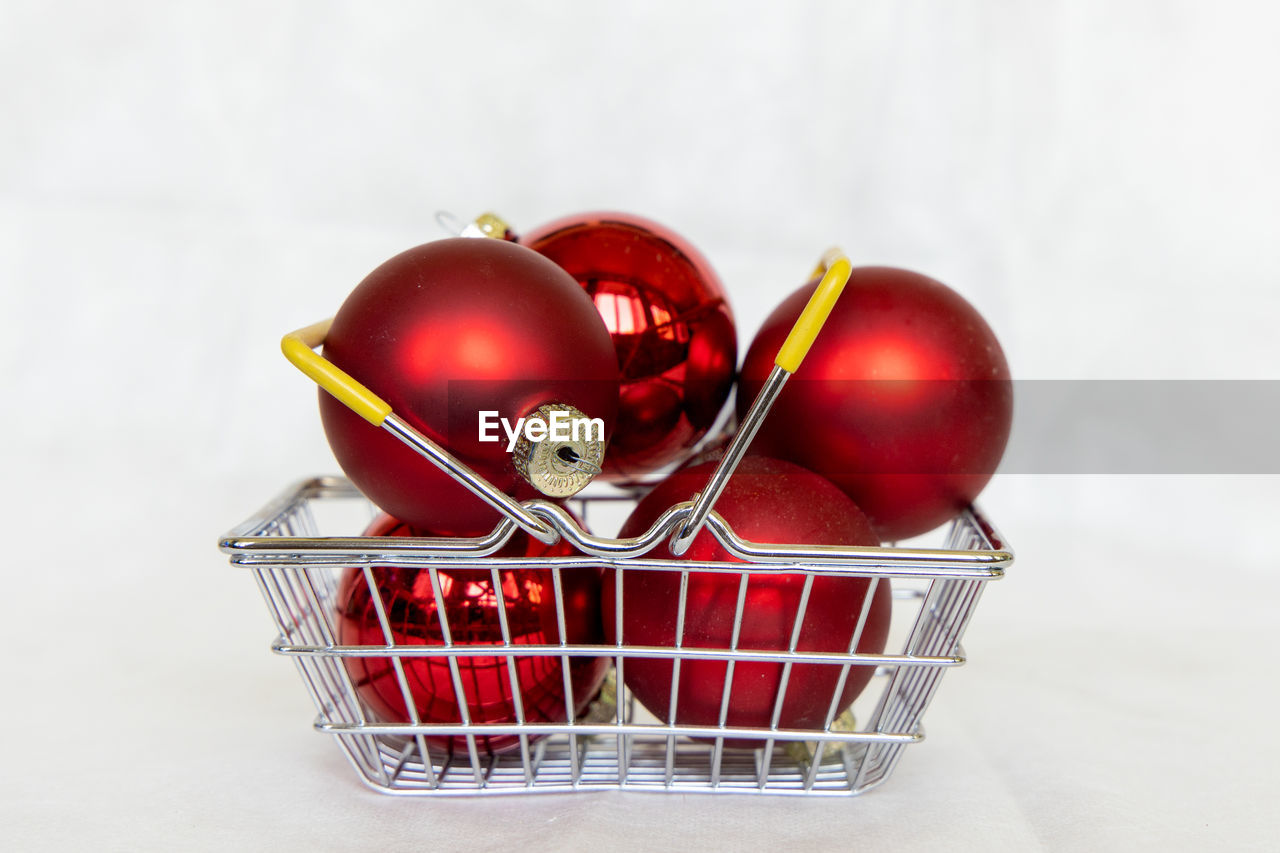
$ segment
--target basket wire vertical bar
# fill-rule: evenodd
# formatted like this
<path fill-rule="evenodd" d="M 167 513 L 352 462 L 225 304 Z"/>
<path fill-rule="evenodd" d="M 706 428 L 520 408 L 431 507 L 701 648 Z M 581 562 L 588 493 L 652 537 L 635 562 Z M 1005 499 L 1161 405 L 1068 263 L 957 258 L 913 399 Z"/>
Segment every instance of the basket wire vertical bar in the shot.
<path fill-rule="evenodd" d="M 548 738 L 543 738 L 532 745 L 533 753 L 531 757 L 531 761 L 533 772 L 536 779 L 544 760 L 549 740 Z"/>
<path fill-rule="evenodd" d="M 433 566 L 428 568 L 431 585 L 439 616 L 442 635 L 443 645 L 452 650 L 454 646 L 438 569 Z M 447 659 L 462 726 L 471 727 L 471 721 L 467 697 L 464 690 L 456 654 L 448 654 Z M 470 764 L 477 787 L 484 788 L 487 781 L 481 768 L 478 756 L 475 735 L 467 730 L 465 737 Z"/>
<path fill-rule="evenodd" d="M 312 595 L 310 606 L 303 600 L 307 598 L 306 586 L 298 578 L 307 570 L 297 567 L 290 567 L 273 576 L 281 593 L 286 611 L 292 615 L 293 630 L 288 633 L 295 634 L 305 642 L 332 646 L 333 638 L 322 631 L 318 632 L 312 630 L 312 626 L 322 623 L 323 619 L 317 598 Z M 314 532 L 315 526 L 313 516 L 307 504 L 302 503 L 280 521 L 279 528 L 283 535 L 292 536 Z M 331 659 L 322 663 L 308 662 L 305 671 L 315 677 L 331 697 L 340 694 L 339 681 L 346 672 L 335 678 L 332 669 L 337 667 Z"/>
<path fill-rule="evenodd" d="M 916 645 L 909 644 L 908 653 L 951 655 L 955 653 L 985 584 L 984 580 L 934 580 L 923 603 L 913 634 L 921 638 Z M 913 672 L 899 680 L 900 670 L 895 672 L 895 684 L 891 683 L 877 711 L 875 731 L 900 728 L 906 731 L 914 731 L 938 687 L 943 671 L 939 670 L 925 674 Z M 900 759 L 902 744 L 894 744 L 877 751 L 875 765 L 880 771 L 880 778 L 886 777 Z M 981 539 L 969 519 L 960 519 L 951 529 L 948 545 L 957 545 L 963 537 L 971 545 L 977 544 Z M 858 780 L 860 784 L 873 765 L 866 762 Z"/>
<path fill-rule="evenodd" d="M 862 765 L 868 751 L 866 743 L 846 743 L 841 745 L 840 756 L 844 768 L 846 787 L 852 793 L 856 793 L 853 782 Z"/>
<path fill-rule="evenodd" d="M 341 661 L 333 657 L 326 657 L 313 664 L 317 670 L 326 670 L 327 678 L 322 679 L 327 689 L 341 695 L 355 697 L 354 685 L 346 668 Z M 315 613 L 315 623 L 320 629 L 322 641 L 326 647 L 331 648 L 336 644 L 336 638 L 325 616 L 309 570 L 305 568 L 298 569 L 305 581 L 305 589 Z M 376 756 L 381 773 L 389 785 L 394 780 L 387 775 L 376 743 L 366 737 L 365 741 L 369 754 Z M 359 705 L 358 699 L 354 699 L 352 704 Z M 346 686 L 346 691 L 342 691 L 342 686 Z M 333 678 L 336 672 L 337 679 Z"/>
<path fill-rule="evenodd" d="M 925 655 L 943 655 L 951 653 L 953 644 L 950 639 L 952 635 L 951 626 L 956 615 L 972 588 L 972 582 L 948 580 L 940 583 L 941 592 L 929 614 L 930 619 L 917 653 Z M 914 716 L 913 705 L 932 678 L 940 675 L 941 670 L 934 668 L 910 667 L 899 690 L 906 701 L 891 707 L 884 717 L 885 724 L 891 731 L 906 730 L 908 722 Z"/>
<path fill-rule="evenodd" d="M 341 702 L 319 671 L 313 671 L 304 658 L 298 657 L 295 662 L 304 683 L 322 717 L 329 718 L 331 710 L 341 713 L 342 707 L 354 712 L 354 721 L 363 728 L 368 722 L 359 701 L 348 703 L 343 695 Z M 292 642 L 296 631 L 297 620 L 288 606 L 280 576 L 294 569 L 275 567 L 264 571 L 255 571 L 262 593 L 276 619 L 282 638 Z M 363 775 L 377 774 L 383 787 L 390 787 L 390 781 L 376 748 L 367 739 L 358 738 L 353 741 L 365 766 L 356 761 L 352 745 L 341 735 L 338 741 Z M 354 688 L 348 677 L 347 682 L 351 692 L 345 695 L 355 697 Z M 321 695 L 321 687 L 329 698 Z"/>
<path fill-rule="evenodd" d="M 494 591 L 499 625 L 504 647 L 508 649 L 513 648 L 505 599 L 499 568 L 495 566 L 490 569 L 492 587 Z M 512 693 L 513 708 L 518 726 L 523 726 L 526 721 L 523 705 L 523 695 L 514 655 L 507 654 L 505 660 Z M 521 730 L 519 735 L 520 753 L 526 786 L 533 786 L 533 773 L 530 761 L 528 735 Z"/>
<path fill-rule="evenodd" d="M 624 620 L 623 604 L 624 598 L 623 589 L 625 569 L 618 568 L 614 570 L 615 582 L 615 635 L 618 652 L 614 657 L 615 673 L 615 720 L 620 727 L 624 721 L 624 700 L 625 686 L 624 657 L 620 652 L 624 644 L 623 630 Z M 619 786 L 625 785 L 629 774 L 631 735 L 619 733 L 616 740 Z"/>
<path fill-rule="evenodd" d="M 921 601 L 910 631 L 904 643 L 902 655 L 911 656 L 917 654 L 922 640 L 929 627 L 932 612 L 936 609 L 936 604 L 941 594 L 943 581 L 936 578 L 930 582 Z M 869 727 L 878 732 L 881 722 L 893 695 L 899 687 L 903 677 L 904 665 L 895 663 L 892 668 L 892 673 L 888 687 L 882 695 L 872 716 Z"/>
<path fill-rule="evenodd" d="M 902 669 L 900 677 L 892 693 L 888 695 L 884 710 L 877 722 L 876 732 L 901 732 L 910 733 L 915 725 L 907 725 L 908 721 L 918 717 L 919 710 L 923 708 L 922 701 L 927 685 L 932 683 L 932 676 L 941 675 L 937 672 L 926 673 L 922 667 L 908 665 Z M 883 777 L 885 768 L 896 762 L 901 751 L 901 744 L 886 744 L 878 751 L 875 762 Z M 922 644 L 913 649 L 913 653 L 928 654 L 930 649 Z"/>
<path fill-rule="evenodd" d="M 311 631 L 311 627 L 320 617 L 318 603 L 309 608 L 304 603 L 296 578 L 299 567 L 282 567 L 271 573 L 270 578 L 280 607 L 290 618 L 281 624 L 282 632 L 291 640 L 332 646 L 333 640 Z M 336 707 L 340 697 L 354 694 L 342 692 L 341 683 L 345 683 L 349 691 L 354 689 L 344 668 L 328 659 L 328 666 L 314 661 L 299 661 L 299 669 L 303 676 L 317 691 L 325 693 L 329 701 L 318 709 L 324 714 L 326 707 Z M 303 505 L 281 521 L 280 528 L 285 535 L 297 535 L 296 526 L 313 526 L 309 512 Z M 336 680 L 333 670 L 337 670 Z"/>
<path fill-rule="evenodd" d="M 674 647 L 677 651 L 683 647 L 683 640 L 689 581 L 689 570 L 682 570 L 679 591 Z M 676 725 L 681 663 L 681 658 L 677 656 L 673 659 L 671 685 L 671 693 L 667 721 L 669 728 Z M 670 787 L 673 779 L 674 769 L 675 735 L 668 735 L 666 747 L 664 786 Z"/>
<path fill-rule="evenodd" d="M 847 654 L 851 655 L 855 654 L 866 624 L 874 597 L 881 579 L 873 576 L 869 581 L 855 627 L 851 636 Z M 825 719 L 823 730 L 830 733 L 836 715 L 840 712 L 841 697 L 852 663 L 848 662 L 842 664 Z M 805 790 L 811 790 L 816 778 L 826 745 L 826 741 L 818 741 L 815 746 L 804 784 Z"/>
<path fill-rule="evenodd" d="M 888 707 L 897 695 L 903 676 L 904 667 L 901 663 L 892 666 L 892 672 L 868 723 L 867 731 L 879 734 L 883 732 L 883 717 Z M 937 599 L 939 584 L 938 579 L 933 579 L 930 583 L 921 602 L 910 632 L 904 644 L 903 654 L 909 656 L 915 654 L 916 645 L 925 628 L 932 605 Z M 870 769 L 880 763 L 887 751 L 889 745 L 878 742 L 872 744 L 853 783 L 855 791 L 861 786 Z"/>
<path fill-rule="evenodd" d="M 959 645 L 960 638 L 983 587 L 981 581 L 955 581 L 955 590 L 943 616 L 946 629 L 939 631 L 933 643 L 924 651 L 928 654 L 945 655 L 954 654 Z M 918 708 L 904 709 L 892 723 L 905 727 L 913 727 L 929 701 L 927 698 Z M 931 697 L 943 673 L 942 669 L 936 669 L 923 679 L 919 690 Z"/>
<path fill-rule="evenodd" d="M 299 567 L 293 567 L 282 572 L 280 579 L 287 605 L 295 616 L 297 635 L 303 642 L 329 646 L 333 645 L 333 638 L 315 630 L 319 617 L 315 610 L 319 606 L 317 601 L 308 606 L 305 602 L 307 595 L 305 585 L 299 579 L 304 570 Z M 309 665 L 329 693 L 335 692 L 337 682 L 330 667 L 318 665 L 313 660 Z"/>
<path fill-rule="evenodd" d="M 740 575 L 739 585 L 736 602 L 734 619 L 729 648 L 730 656 L 727 662 L 718 719 L 718 725 L 722 730 L 726 725 L 736 660 L 732 653 L 737 653 L 743 619 L 745 603 L 750 573 L 744 570 Z M 724 736 L 716 736 L 711 765 L 711 784 L 713 788 L 719 786 L 724 745 Z"/>
<path fill-rule="evenodd" d="M 937 690 L 944 672 L 940 668 L 930 676 L 924 683 L 903 723 L 904 728 L 914 730 Z M 944 647 L 944 654 L 952 654 L 959 649 L 959 641 L 972 613 L 973 607 L 984 588 L 983 581 L 967 582 L 970 587 L 967 604 L 963 605 L 953 640 Z M 887 751 L 882 761 L 882 779 L 890 774 L 901 757 L 903 744 L 895 744 L 892 749 Z"/>
<path fill-rule="evenodd" d="M 396 645 L 385 607 L 373 575 L 373 567 L 365 565 L 362 570 L 363 576 L 373 603 L 385 643 L 389 649 L 393 649 Z M 410 723 L 416 726 L 421 724 L 414 697 L 404 670 L 402 658 L 392 652 L 388 656 L 402 696 Z M 429 787 L 436 787 L 437 783 L 433 763 L 424 736 L 418 733 L 415 738 L 423 764 Z"/>
<path fill-rule="evenodd" d="M 909 653 L 915 655 L 929 654 L 935 644 L 940 616 L 948 612 L 954 597 L 954 588 L 947 581 L 938 581 L 922 606 L 921 620 Z M 905 665 L 897 677 L 894 692 L 887 697 L 887 701 L 878 720 L 879 731 L 899 731 L 902 720 L 917 696 L 923 674 L 921 667 Z M 887 747 L 884 752 L 890 751 Z"/>
<path fill-rule="evenodd" d="M 920 647 L 926 650 L 935 650 L 945 654 L 949 649 L 946 639 L 952 627 L 957 605 L 972 592 L 974 582 L 950 579 L 939 582 L 943 588 L 940 601 L 935 603 L 930 615 L 933 617 Z"/>
<path fill-rule="evenodd" d="M 814 574 L 806 573 L 795 615 L 795 619 L 788 645 L 788 652 L 792 654 L 796 652 L 814 581 Z M 775 732 L 778 728 L 793 666 L 792 661 L 787 661 L 783 666 L 778 693 L 770 719 L 770 729 Z M 763 750 L 761 767 L 758 773 L 758 788 L 765 789 L 771 765 L 775 739 L 771 737 L 766 740 Z"/>
<path fill-rule="evenodd" d="M 262 594 L 285 641 L 294 641 L 295 628 L 290 626 L 296 623 L 290 614 L 277 574 L 289 570 L 264 567 L 253 572 Z M 339 711 L 337 699 L 320 678 L 319 673 L 313 675 L 311 671 L 303 666 L 304 660 L 300 657 L 295 660 L 306 684 L 316 702 L 318 711 L 326 716 L 331 708 L 335 711 Z M 325 687 L 325 692 L 330 694 L 327 701 L 321 695 L 317 686 L 317 681 Z M 364 719 L 356 705 L 356 718 L 363 723 Z M 341 703 L 350 711 L 350 706 L 345 703 Z"/>
<path fill-rule="evenodd" d="M 947 541 L 945 547 L 952 550 L 968 549 L 977 546 L 981 541 L 990 544 L 971 507 L 954 521 L 948 531 Z"/>
<path fill-rule="evenodd" d="M 308 600 L 313 618 L 311 622 L 318 631 L 318 640 L 327 648 L 333 648 L 336 644 L 336 637 L 326 615 L 327 611 L 322 605 L 319 595 L 315 587 L 310 569 L 304 567 L 300 567 L 290 574 L 298 580 L 298 585 L 302 588 L 304 597 Z M 323 659 L 324 663 L 318 664 L 317 668 L 326 668 L 328 663 L 353 692 L 354 687 L 344 665 L 330 657 Z"/>
<path fill-rule="evenodd" d="M 564 601 L 561 568 L 555 567 L 551 569 L 553 585 L 555 609 L 558 632 L 558 643 L 561 648 L 566 647 L 567 629 L 564 607 Z M 559 658 L 561 665 L 566 719 L 566 723 L 571 726 L 575 724 L 575 700 L 570 669 L 570 657 L 563 653 Z M 581 762 L 578 750 L 578 734 L 569 732 L 569 749 L 571 784 L 576 788 L 580 782 Z"/>

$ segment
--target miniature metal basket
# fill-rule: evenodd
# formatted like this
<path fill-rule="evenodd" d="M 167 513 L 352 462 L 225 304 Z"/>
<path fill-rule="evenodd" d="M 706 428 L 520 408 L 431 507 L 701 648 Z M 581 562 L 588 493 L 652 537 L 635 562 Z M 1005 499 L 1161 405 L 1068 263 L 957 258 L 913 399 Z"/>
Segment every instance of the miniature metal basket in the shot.
<path fill-rule="evenodd" d="M 591 536 L 553 503 L 527 503 L 532 513 L 573 543 L 582 555 L 538 560 L 491 557 L 517 528 L 506 519 L 489 536 L 476 539 L 404 539 L 350 536 L 350 530 L 329 531 L 316 524 L 340 504 L 371 515 L 372 507 L 344 478 L 318 478 L 299 483 L 219 542 L 232 564 L 252 570 L 280 632 L 273 650 L 294 659 L 317 708 L 316 729 L 334 736 L 365 783 L 380 791 L 398 794 L 451 795 L 606 790 L 832 795 L 860 794 L 886 781 L 906 746 L 923 740 L 922 717 L 946 671 L 965 662 L 960 641 L 987 581 L 1001 577 L 1014 558 L 1001 536 L 975 507 L 952 523 L 943 549 L 757 545 L 739 539 L 718 515 L 711 514 L 706 525 L 728 551 L 745 563 L 658 560 L 645 555 L 676 532 L 691 513 L 688 503 L 671 508 L 642 538 L 619 540 Z M 797 652 L 795 631 L 788 650 L 709 649 L 676 647 L 513 644 L 502 614 L 504 643 L 484 645 L 452 644 L 446 630 L 443 645 L 348 646 L 338 644 L 334 601 L 339 575 L 349 567 L 406 566 L 430 573 L 434 595 L 440 596 L 439 570 L 491 568 L 495 583 L 502 568 L 530 569 L 552 573 L 561 638 L 565 636 L 560 573 L 597 567 L 626 571 L 730 572 L 742 579 L 736 617 L 740 624 L 746 582 L 755 573 L 797 572 L 806 578 L 794 624 L 800 625 L 814 576 L 856 576 L 892 586 L 895 633 L 885 654 L 854 653 L 866 617 L 865 606 L 847 653 Z M 473 724 L 462 706 L 457 724 L 425 724 L 380 722 L 362 703 L 342 659 L 355 656 L 388 658 L 406 697 L 410 696 L 401 661 L 417 655 L 447 658 L 458 695 L 464 695 L 457 664 L 471 656 L 505 659 L 517 692 L 513 657 L 558 656 L 566 673 L 571 657 L 609 657 L 616 672 L 624 673 L 628 658 L 674 658 L 673 678 L 679 678 L 679 661 L 697 658 L 727 661 L 726 696 L 736 660 L 783 663 L 782 692 L 794 664 L 818 664 L 842 670 L 823 730 L 784 730 L 776 726 L 755 728 L 723 726 L 702 727 L 677 725 L 675 704 L 664 721 L 647 714 L 629 694 L 621 677 L 616 680 L 616 702 L 595 703 L 595 713 L 557 724 L 533 724 L 518 718 L 503 724 Z M 867 712 L 855 726 L 835 701 L 852 666 L 874 666 L 876 674 L 854 707 Z M 495 756 L 476 748 L 478 737 L 518 734 L 520 750 Z M 583 522 L 602 501 L 621 499 L 616 495 L 591 495 L 589 490 L 573 500 Z M 463 736 L 469 748 L 447 751 L 428 742 L 428 736 Z M 725 738 L 757 742 L 757 749 L 726 749 Z M 383 608 L 378 611 L 386 636 L 391 637 Z M 679 625 L 687 603 L 682 585 Z M 616 604 L 620 637 L 622 592 Z"/>

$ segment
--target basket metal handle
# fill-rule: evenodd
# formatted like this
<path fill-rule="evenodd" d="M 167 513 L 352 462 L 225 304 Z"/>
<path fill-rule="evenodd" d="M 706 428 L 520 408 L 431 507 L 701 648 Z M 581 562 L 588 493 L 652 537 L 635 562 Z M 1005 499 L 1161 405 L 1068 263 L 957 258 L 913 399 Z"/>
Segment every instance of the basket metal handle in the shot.
<path fill-rule="evenodd" d="M 775 365 L 791 375 L 797 371 L 834 307 L 850 276 L 852 269 L 850 261 L 840 249 L 830 249 L 823 257 L 813 275 L 821 275 L 822 279 L 790 331 L 775 359 Z M 767 410 L 759 415 L 762 420 Z M 757 407 L 753 402 L 753 411 Z"/>
<path fill-rule="evenodd" d="M 512 519 L 519 526 L 540 541 L 551 544 L 558 540 L 559 534 L 522 505 L 397 415 L 388 403 L 315 350 L 323 344 L 332 323 L 332 317 L 285 335 L 281 343 L 282 352 L 292 364 L 347 407 L 373 425 L 386 430 L 414 450 L 431 461 L 495 509 Z"/>
<path fill-rule="evenodd" d="M 822 279 L 790 331 L 775 359 L 775 364 L 707 485 L 697 497 L 686 523 L 672 536 L 669 549 L 676 556 L 684 555 L 705 523 L 712 509 L 789 377 L 798 369 L 835 305 L 851 274 L 852 264 L 840 249 L 832 249 L 824 254 L 815 272 L 822 275 Z"/>
<path fill-rule="evenodd" d="M 349 375 L 313 350 L 323 344 L 334 319 L 330 318 L 289 334 L 282 339 L 281 348 L 286 358 L 297 368 L 350 409 L 375 426 L 382 426 L 387 417 L 392 414 L 391 406 Z"/>

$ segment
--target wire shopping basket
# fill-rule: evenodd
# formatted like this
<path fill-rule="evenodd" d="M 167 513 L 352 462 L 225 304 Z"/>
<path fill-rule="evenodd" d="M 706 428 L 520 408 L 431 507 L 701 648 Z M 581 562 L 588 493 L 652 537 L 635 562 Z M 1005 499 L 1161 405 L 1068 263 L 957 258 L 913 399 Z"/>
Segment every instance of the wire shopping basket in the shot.
<path fill-rule="evenodd" d="M 1014 558 L 1001 536 L 975 507 L 952 522 L 943 548 L 925 549 L 758 545 L 740 540 L 718 515 L 709 516 L 710 532 L 743 564 L 648 559 L 647 552 L 667 539 L 689 513 L 688 505 L 664 515 L 647 534 L 629 541 L 591 536 L 558 506 L 533 502 L 535 512 L 581 553 L 573 556 L 530 559 L 491 556 L 517 529 L 506 519 L 489 536 L 477 539 L 410 539 L 350 536 L 317 525 L 340 507 L 368 519 L 372 506 L 343 478 L 315 478 L 297 485 L 225 536 L 220 548 L 256 578 L 279 632 L 273 650 L 294 659 L 318 711 L 315 728 L 334 736 L 365 783 L 388 793 L 449 795 L 608 789 L 846 795 L 862 793 L 886 781 L 907 746 L 923 739 L 921 719 L 946 671 L 965 662 L 961 639 L 987 581 L 1000 578 Z M 866 577 L 893 589 L 893 622 L 904 630 L 883 654 L 849 652 L 797 652 L 794 635 L 789 649 L 768 650 L 738 648 L 640 647 L 618 644 L 516 643 L 504 622 L 503 641 L 472 646 L 445 639 L 437 645 L 342 645 L 337 639 L 335 596 L 343 571 L 393 566 L 421 572 L 439 597 L 442 571 L 488 569 L 498 590 L 498 572 L 511 567 L 552 574 L 557 620 L 564 627 L 563 576 L 574 571 L 679 572 L 686 584 L 690 572 L 728 572 L 745 579 L 781 571 L 803 576 L 806 590 L 821 576 Z M 616 675 L 634 658 L 723 661 L 730 669 L 723 688 L 728 696 L 734 663 L 767 661 L 782 665 L 781 694 L 796 665 L 832 666 L 846 677 L 852 667 L 874 667 L 875 675 L 855 707 L 870 709 L 855 725 L 833 701 L 822 730 L 681 725 L 674 702 L 665 720 L 650 716 L 631 696 L 622 677 L 612 681 L 586 715 L 567 710 L 562 722 L 471 723 L 463 706 L 452 723 L 382 722 L 361 699 L 346 662 L 359 657 L 385 660 L 408 698 L 404 662 L 427 656 L 448 662 L 459 696 L 467 693 L 458 673 L 477 663 L 506 662 L 518 693 L 514 661 L 534 656 L 555 658 L 566 671 L 573 659 L 607 657 Z M 493 755 L 482 747 L 488 737 L 517 736 L 518 749 Z M 585 519 L 613 494 L 575 497 L 577 516 Z M 624 582 L 618 585 L 616 617 L 621 638 Z M 800 597 L 795 625 L 802 621 L 808 592 Z M 384 607 L 378 611 L 387 638 L 392 636 Z M 464 749 L 439 746 L 441 738 L 467 744 Z M 688 603 L 681 594 L 679 619 Z M 753 748 L 727 748 L 727 741 Z M 735 622 L 742 619 L 741 595 Z"/>
<path fill-rule="evenodd" d="M 470 538 L 353 536 L 354 522 L 330 525 L 337 506 L 354 507 L 367 521 L 372 505 L 344 478 L 319 478 L 302 482 L 224 537 L 219 547 L 256 577 L 279 632 L 274 650 L 294 659 L 318 710 L 316 728 L 335 737 L 366 784 L 391 793 L 466 794 L 608 789 L 856 795 L 887 779 L 906 746 L 924 738 L 920 720 L 946 670 L 964 662 L 960 641 L 986 582 L 1000 577 L 1013 558 L 1002 538 L 975 507 L 955 519 L 942 547 L 932 549 L 753 543 L 740 538 L 713 507 L 788 377 L 796 371 L 849 277 L 850 261 L 836 250 L 819 265 L 821 281 L 775 360 L 775 366 L 699 495 L 668 508 L 642 535 L 619 540 L 587 533 L 586 520 L 609 501 L 636 501 L 642 490 L 609 493 L 593 487 L 571 499 L 576 515 L 547 500 L 516 502 L 393 411 L 391 405 L 313 350 L 326 340 L 328 320 L 286 336 L 282 348 L 291 361 L 346 406 L 435 463 L 504 516 L 489 536 Z M 647 580 L 679 578 L 671 643 L 642 645 L 624 641 L 625 587 Z M 862 589 L 847 646 L 815 650 L 799 642 L 811 600 L 847 581 Z M 781 580 L 800 585 L 789 620 L 790 642 L 740 642 L 749 587 Z M 717 575 L 738 593 L 727 640 L 684 637 L 692 579 Z M 612 581 L 613 642 L 571 637 L 565 625 L 592 601 L 567 595 L 589 572 Z M 456 637 L 446 589 L 461 577 L 489 602 L 501 631 Z M 505 581 L 516 573 L 533 577 L 544 625 L 512 627 Z M 654 661 L 671 664 L 667 707 L 644 707 L 630 691 L 627 677 Z M 859 645 L 873 604 L 893 598 L 890 625 L 901 626 L 881 653 Z M 772 705 L 772 715 L 729 718 L 736 670 Z M 340 610 L 352 590 L 364 595 L 376 626 L 371 634 L 344 635 Z M 680 559 L 705 526 L 734 561 Z M 607 663 L 612 673 L 592 704 L 580 703 L 571 670 L 602 672 Z M 709 690 L 719 713 L 682 713 L 682 678 Z M 789 690 L 826 714 L 820 725 L 800 724 L 782 714 Z M 415 592 L 411 606 L 384 593 L 376 577 L 403 572 Z M 548 544 L 564 543 L 557 555 L 509 556 L 513 534 Z M 483 680 L 488 696 L 499 692 L 504 713 L 473 718 Z M 432 636 L 398 637 L 394 622 L 432 623 Z M 391 697 L 376 708 L 369 687 L 374 680 Z M 529 679 L 553 685 L 531 701 Z M 418 711 L 424 691 L 431 694 L 430 714 Z M 853 688 L 869 682 L 851 708 Z M 675 559 L 653 552 L 662 544 Z"/>

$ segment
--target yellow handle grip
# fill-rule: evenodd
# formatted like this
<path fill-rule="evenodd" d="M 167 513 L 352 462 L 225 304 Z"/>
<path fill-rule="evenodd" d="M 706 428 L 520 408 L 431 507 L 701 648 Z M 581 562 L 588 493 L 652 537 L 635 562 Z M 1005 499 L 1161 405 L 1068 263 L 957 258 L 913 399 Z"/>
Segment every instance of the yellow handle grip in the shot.
<path fill-rule="evenodd" d="M 845 255 L 836 249 L 826 254 L 815 273 L 823 273 L 823 277 L 780 349 L 775 360 L 776 365 L 789 373 L 795 373 L 827 319 L 850 276 L 852 269 L 851 263 Z"/>
<path fill-rule="evenodd" d="M 322 345 L 332 323 L 331 318 L 285 335 L 281 343 L 282 352 L 291 363 L 325 390 L 353 411 L 375 426 L 380 426 L 392 411 L 391 406 L 345 372 L 314 351 L 315 347 Z"/>

